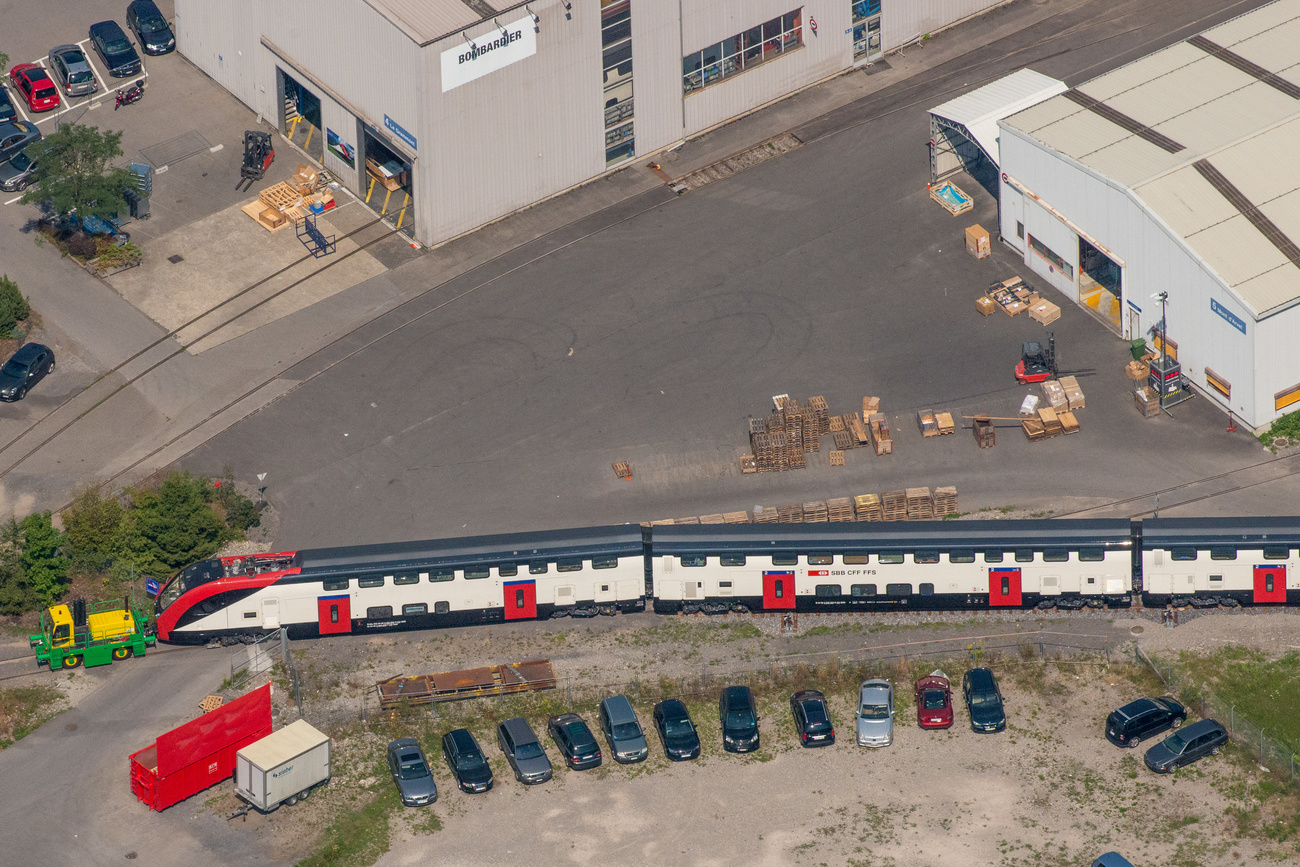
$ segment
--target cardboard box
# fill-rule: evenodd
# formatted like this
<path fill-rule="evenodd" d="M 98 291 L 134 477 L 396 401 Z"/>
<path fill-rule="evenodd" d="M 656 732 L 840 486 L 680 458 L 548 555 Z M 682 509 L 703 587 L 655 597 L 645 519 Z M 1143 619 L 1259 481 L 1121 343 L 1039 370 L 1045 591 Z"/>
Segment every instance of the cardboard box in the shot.
<path fill-rule="evenodd" d="M 1149 375 L 1149 365 L 1140 361 L 1130 361 L 1125 368 L 1125 372 L 1128 377 L 1136 382 L 1145 382 Z"/>
<path fill-rule="evenodd" d="M 965 240 L 967 252 L 977 259 L 987 258 L 991 253 L 989 232 L 981 226 L 977 224 L 965 229 Z"/>
<path fill-rule="evenodd" d="M 976 300 L 976 308 L 982 315 L 987 316 L 993 312 L 995 307 L 995 302 L 987 296 L 983 296 Z"/>
<path fill-rule="evenodd" d="M 271 228 L 277 228 L 285 222 L 285 218 L 283 214 L 277 210 L 272 208 L 266 208 L 259 213 L 259 221 Z"/>
<path fill-rule="evenodd" d="M 297 168 L 289 183 L 303 196 L 310 195 L 316 188 L 319 183 L 319 173 L 313 168 L 304 163 L 299 163 Z"/>
<path fill-rule="evenodd" d="M 1039 299 L 1029 309 L 1029 313 L 1030 317 L 1041 324 L 1046 325 L 1051 323 L 1060 317 L 1060 310 L 1059 306 L 1050 301 Z"/>
<path fill-rule="evenodd" d="M 1064 391 L 1069 404 L 1069 408 L 1071 412 L 1077 412 L 1085 407 L 1085 402 L 1084 395 L 1077 382 L 1077 378 L 1073 376 L 1060 377 L 1060 383 Z"/>
<path fill-rule="evenodd" d="M 1042 392 L 1046 404 L 1056 411 L 1063 411 L 1069 408 L 1068 400 L 1064 390 L 1058 380 L 1047 380 L 1040 384 Z"/>

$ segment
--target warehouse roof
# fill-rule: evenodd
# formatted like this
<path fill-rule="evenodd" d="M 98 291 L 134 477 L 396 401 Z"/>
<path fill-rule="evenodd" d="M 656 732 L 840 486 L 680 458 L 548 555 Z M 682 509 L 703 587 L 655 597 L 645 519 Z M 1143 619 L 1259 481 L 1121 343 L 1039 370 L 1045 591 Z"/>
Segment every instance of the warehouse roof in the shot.
<path fill-rule="evenodd" d="M 364 0 L 372 7 L 418 44 L 425 45 L 483 21 L 490 20 L 496 15 L 525 5 L 511 0 L 406 0 Z"/>
<path fill-rule="evenodd" d="M 1258 316 L 1300 298 L 1300 163 L 1295 157 L 1300 127 L 1300 0 L 1278 0 L 1063 93 L 1004 120 L 1006 126 L 1124 186 L 1230 286 L 1245 305 Z"/>
<path fill-rule="evenodd" d="M 1064 83 L 1028 69 L 1021 70 L 956 98 L 930 110 L 931 114 L 963 127 L 995 165 L 1001 164 L 998 144 L 998 121 L 1024 109 L 1063 92 L 1067 89 Z"/>

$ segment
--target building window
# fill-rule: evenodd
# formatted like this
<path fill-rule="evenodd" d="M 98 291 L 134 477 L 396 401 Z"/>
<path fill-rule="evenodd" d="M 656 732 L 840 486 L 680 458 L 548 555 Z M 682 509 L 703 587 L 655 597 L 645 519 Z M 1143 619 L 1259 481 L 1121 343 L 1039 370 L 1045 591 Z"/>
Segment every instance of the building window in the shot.
<path fill-rule="evenodd" d="M 582 568 L 582 559 L 562 559 L 557 562 L 557 572 L 569 572 L 580 571 Z"/>
<path fill-rule="evenodd" d="M 635 156 L 635 147 L 633 123 L 634 105 L 633 98 L 630 0 L 602 0 L 603 98 L 606 162 L 607 167 Z"/>
<path fill-rule="evenodd" d="M 683 60 L 683 90 L 688 94 L 760 65 L 802 45 L 802 10 L 796 10 L 686 56 Z"/>
<path fill-rule="evenodd" d="M 359 578 L 359 588 L 372 588 L 384 586 L 385 581 L 383 576 L 367 576 Z"/>
<path fill-rule="evenodd" d="M 873 60 L 881 55 L 881 0 L 851 0 L 851 11 L 853 46 L 853 56 L 855 61 L 864 60 Z"/>
<path fill-rule="evenodd" d="M 392 576 L 393 582 L 396 585 L 402 585 L 415 584 L 419 582 L 419 576 L 415 573 L 403 573 Z"/>
<path fill-rule="evenodd" d="M 428 579 L 431 583 L 446 582 L 454 580 L 455 574 L 453 569 L 436 569 L 428 573 L 429 577 Z"/>
<path fill-rule="evenodd" d="M 593 569 L 605 569 L 617 567 L 618 563 L 617 557 L 593 557 L 592 562 Z"/>
<path fill-rule="evenodd" d="M 1208 386 L 1220 394 L 1225 398 L 1230 398 L 1231 394 L 1231 386 L 1229 382 L 1216 374 L 1208 368 L 1204 369 Z"/>
<path fill-rule="evenodd" d="M 809 565 L 832 565 L 834 559 L 832 554 L 807 554 L 807 561 Z"/>
<path fill-rule="evenodd" d="M 1030 249 L 1041 258 L 1069 279 L 1074 280 L 1073 266 L 1065 261 L 1058 255 L 1031 234 L 1028 239 Z"/>
<path fill-rule="evenodd" d="M 1025 234 L 1024 226 L 1023 222 L 1017 221 L 1016 224 L 1017 236 L 1020 240 L 1024 240 Z"/>

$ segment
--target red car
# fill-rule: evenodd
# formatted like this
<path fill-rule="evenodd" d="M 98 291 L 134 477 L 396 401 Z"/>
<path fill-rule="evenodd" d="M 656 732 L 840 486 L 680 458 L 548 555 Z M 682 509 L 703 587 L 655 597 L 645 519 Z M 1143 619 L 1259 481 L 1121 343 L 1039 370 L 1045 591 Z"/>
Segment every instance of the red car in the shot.
<path fill-rule="evenodd" d="M 950 683 L 946 675 L 939 669 L 918 680 L 915 684 L 915 698 L 919 726 L 924 729 L 946 729 L 953 725 L 954 716 Z"/>
<path fill-rule="evenodd" d="M 31 112 L 42 112 L 52 110 L 59 107 L 61 100 L 55 84 L 43 67 L 33 63 L 23 63 L 13 67 L 9 74 L 13 87 L 25 100 Z"/>

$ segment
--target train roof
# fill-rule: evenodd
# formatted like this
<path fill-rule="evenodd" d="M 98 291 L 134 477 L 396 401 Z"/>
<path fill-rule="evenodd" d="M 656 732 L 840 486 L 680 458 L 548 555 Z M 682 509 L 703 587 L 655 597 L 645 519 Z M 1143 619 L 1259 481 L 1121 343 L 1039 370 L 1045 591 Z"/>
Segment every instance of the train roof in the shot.
<path fill-rule="evenodd" d="M 666 525 L 652 527 L 651 554 L 702 554 L 729 551 L 755 553 L 762 551 L 804 552 L 822 549 L 870 551 L 970 548 L 1062 547 L 1097 546 L 1116 548 L 1132 547 L 1131 525 L 1127 519 L 1098 519 L 1094 520 L 1007 520 L 879 523 L 690 525 Z"/>
<path fill-rule="evenodd" d="M 303 572 L 334 571 L 349 569 L 396 569 L 458 564 L 490 563 L 513 559 L 524 560 L 541 556 L 552 557 L 641 554 L 643 547 L 642 529 L 637 525 L 622 525 L 563 530 L 532 532 L 301 550 L 295 553 L 294 562 Z"/>
<path fill-rule="evenodd" d="M 1142 543 L 1144 549 L 1178 546 L 1215 545 L 1233 546 L 1252 545 L 1279 545 L 1300 546 L 1300 516 L 1282 517 L 1208 518 L 1174 518 L 1146 519 L 1142 521 Z"/>

